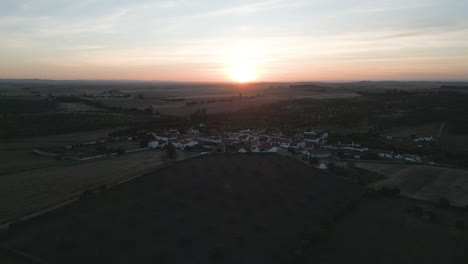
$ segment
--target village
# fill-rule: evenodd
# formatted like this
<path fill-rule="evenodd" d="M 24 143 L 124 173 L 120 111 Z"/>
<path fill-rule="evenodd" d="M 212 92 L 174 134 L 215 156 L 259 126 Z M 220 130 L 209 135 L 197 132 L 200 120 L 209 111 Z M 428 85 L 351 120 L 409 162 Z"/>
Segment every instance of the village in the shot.
<path fill-rule="evenodd" d="M 101 138 L 91 141 L 43 149 L 33 149 L 34 153 L 58 159 L 69 159 L 79 161 L 85 161 L 109 157 L 142 151 L 167 151 L 169 145 L 180 152 L 204 155 L 212 153 L 275 153 L 285 156 L 290 156 L 299 160 L 315 165 L 323 169 L 328 168 L 327 164 L 333 163 L 333 161 L 354 160 L 377 160 L 381 161 L 424 164 L 435 165 L 430 156 L 423 156 L 413 153 L 399 153 L 391 150 L 372 148 L 356 142 L 341 141 L 335 137 L 330 141 L 332 135 L 328 132 L 306 131 L 289 136 L 282 133 L 262 130 L 245 130 L 214 133 L 205 133 L 207 125 L 201 124 L 183 131 L 176 129 L 163 129 L 152 132 L 148 131 L 130 135 L 123 133 L 116 135 L 110 135 L 106 138 Z M 412 138 L 398 138 L 390 136 L 386 136 L 382 139 L 394 145 L 412 145 L 416 148 L 423 148 L 434 143 L 434 139 L 430 137 Z"/>

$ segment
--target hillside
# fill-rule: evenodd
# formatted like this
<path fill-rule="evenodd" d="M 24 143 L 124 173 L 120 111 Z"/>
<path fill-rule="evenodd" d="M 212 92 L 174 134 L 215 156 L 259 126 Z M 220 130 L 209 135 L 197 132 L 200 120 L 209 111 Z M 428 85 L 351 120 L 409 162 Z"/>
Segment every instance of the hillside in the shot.
<path fill-rule="evenodd" d="M 323 224 L 328 222 L 347 204 L 361 195 L 362 189 L 320 170 L 314 169 L 296 161 L 273 155 L 239 155 L 210 156 L 194 158 L 111 189 L 87 197 L 76 203 L 34 220 L 14 230 L 6 241 L 7 245 L 52 263 L 188 263 L 275 263 L 288 256 L 304 239 L 324 233 Z"/>
<path fill-rule="evenodd" d="M 431 204 L 379 192 L 367 192 L 361 187 L 345 181 L 333 173 L 315 169 L 295 160 L 272 154 L 226 154 L 196 157 L 145 175 L 115 187 L 83 196 L 79 201 L 25 223 L 16 225 L 0 239 L 4 252 L 0 251 L 0 259 L 11 260 L 13 256 L 21 258 L 21 254 L 46 263 L 334 263 L 418 263 L 420 259 L 427 263 L 448 263 L 441 260 L 448 260 L 452 263 L 467 263 L 468 233 L 464 226 L 468 221 L 468 212 L 449 208 L 437 208 Z"/>

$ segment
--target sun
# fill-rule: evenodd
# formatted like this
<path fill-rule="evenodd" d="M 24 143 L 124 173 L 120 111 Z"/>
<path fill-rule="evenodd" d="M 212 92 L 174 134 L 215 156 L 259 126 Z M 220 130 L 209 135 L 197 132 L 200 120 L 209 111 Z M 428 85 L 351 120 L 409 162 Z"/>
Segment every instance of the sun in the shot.
<path fill-rule="evenodd" d="M 230 71 L 230 74 L 232 79 L 238 82 L 243 83 L 249 82 L 255 79 L 255 69 L 254 69 L 248 65 L 245 65 L 242 64 L 234 66 Z"/>

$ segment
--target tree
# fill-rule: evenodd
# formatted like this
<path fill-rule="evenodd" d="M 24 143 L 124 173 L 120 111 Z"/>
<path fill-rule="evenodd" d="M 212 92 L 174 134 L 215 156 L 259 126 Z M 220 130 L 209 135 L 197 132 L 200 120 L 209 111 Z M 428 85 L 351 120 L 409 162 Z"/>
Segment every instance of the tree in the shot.
<path fill-rule="evenodd" d="M 439 203 L 440 207 L 441 207 L 445 208 L 450 206 L 450 203 L 448 199 L 444 197 L 442 198 L 440 198 Z"/>
<path fill-rule="evenodd" d="M 194 123 L 201 123 L 206 121 L 207 119 L 207 112 L 205 108 L 201 109 L 197 109 L 194 113 L 193 112 L 190 116 L 191 121 Z"/>
<path fill-rule="evenodd" d="M 144 148 L 149 146 L 148 145 L 150 141 L 146 139 L 142 140 L 140 142 L 140 148 Z"/>
<path fill-rule="evenodd" d="M 171 159 L 175 159 L 176 157 L 176 150 L 172 143 L 173 142 L 168 142 L 167 146 L 166 147 L 166 151 L 168 155 Z"/>
<path fill-rule="evenodd" d="M 118 155 L 121 155 L 125 154 L 125 150 L 123 148 L 119 147 L 119 149 L 118 147 L 116 151 Z"/>
<path fill-rule="evenodd" d="M 107 149 L 105 145 L 101 144 L 96 147 L 96 151 L 99 153 L 103 153 L 107 151 Z"/>
<path fill-rule="evenodd" d="M 153 108 L 154 107 L 150 106 L 146 108 L 145 108 L 143 112 L 148 115 L 152 115 L 153 113 Z"/>
<path fill-rule="evenodd" d="M 310 165 L 311 164 L 318 164 L 318 160 L 319 161 L 316 157 L 309 157 L 308 161 Z"/>

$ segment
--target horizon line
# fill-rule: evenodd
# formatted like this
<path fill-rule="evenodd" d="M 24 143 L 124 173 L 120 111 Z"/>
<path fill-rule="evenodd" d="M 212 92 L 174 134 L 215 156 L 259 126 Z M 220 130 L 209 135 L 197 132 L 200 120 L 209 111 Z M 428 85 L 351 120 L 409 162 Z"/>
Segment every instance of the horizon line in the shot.
<path fill-rule="evenodd" d="M 76 82 L 82 81 L 85 82 L 89 82 L 93 81 L 98 82 L 149 82 L 172 83 L 182 83 L 213 84 L 232 84 L 245 85 L 254 84 L 277 83 L 349 83 L 372 82 L 468 82 L 468 79 L 437 79 L 433 80 L 427 79 L 426 80 L 422 79 L 410 80 L 412 79 L 396 79 L 366 80 L 308 80 L 286 81 L 254 81 L 250 82 L 220 81 L 189 81 L 167 80 L 155 80 L 133 79 L 58 79 L 36 78 L 0 78 L 0 81 L 53 81 Z"/>

